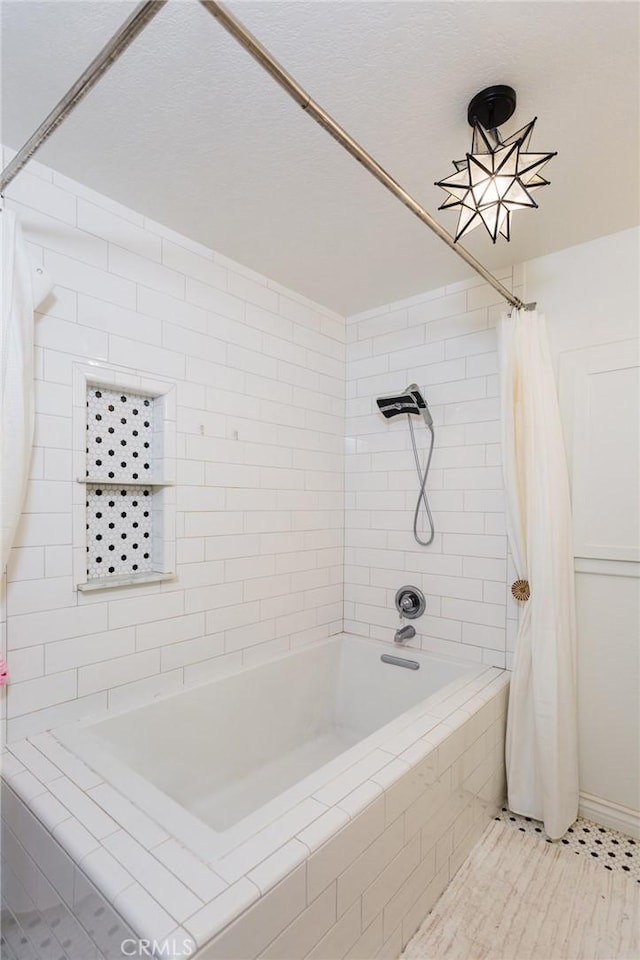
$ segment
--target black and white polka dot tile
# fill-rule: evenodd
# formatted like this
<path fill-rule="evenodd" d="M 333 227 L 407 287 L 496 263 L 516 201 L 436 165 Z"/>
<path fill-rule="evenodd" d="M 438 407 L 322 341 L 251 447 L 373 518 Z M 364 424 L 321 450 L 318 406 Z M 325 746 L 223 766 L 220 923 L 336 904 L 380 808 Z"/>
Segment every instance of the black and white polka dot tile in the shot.
<path fill-rule="evenodd" d="M 118 485 L 110 484 L 87 484 L 86 514 L 87 518 L 87 573 L 89 579 L 115 575 L 134 574 L 152 571 L 152 489 L 141 485 L 123 483 Z"/>
<path fill-rule="evenodd" d="M 575 822 L 562 839 L 552 842 L 546 836 L 541 822 L 515 814 L 503 807 L 496 819 L 515 829 L 538 837 L 543 841 L 556 844 L 570 853 L 587 857 L 607 870 L 620 872 L 640 883 L 640 842 L 624 834 L 580 817 Z"/>
<path fill-rule="evenodd" d="M 87 389 L 87 412 L 86 473 L 87 477 L 108 481 L 118 482 L 122 480 L 143 482 L 152 478 L 153 401 L 151 397 L 90 384 Z"/>

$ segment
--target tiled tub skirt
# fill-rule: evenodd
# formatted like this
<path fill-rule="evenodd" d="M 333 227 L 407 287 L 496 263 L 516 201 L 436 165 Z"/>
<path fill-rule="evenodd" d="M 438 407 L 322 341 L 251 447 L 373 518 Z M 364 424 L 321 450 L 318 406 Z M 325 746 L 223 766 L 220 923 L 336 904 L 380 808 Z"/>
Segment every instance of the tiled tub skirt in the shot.
<path fill-rule="evenodd" d="M 54 742 L 48 758 L 31 744 L 11 745 L 5 756 L 3 818 L 4 894 L 9 933 L 22 948 L 16 957 L 94 960 L 131 955 L 133 937 L 155 940 L 157 957 L 194 957 L 200 960 L 267 957 L 282 960 L 397 957 L 467 856 L 504 799 L 504 736 L 509 674 L 491 668 L 438 703 L 439 722 L 425 736 L 418 730 L 412 743 L 372 775 L 245 876 L 216 893 L 215 874 L 172 839 L 153 834 L 160 829 L 140 811 L 122 806 L 121 823 L 116 806 L 104 811 L 83 792 L 82 783 L 95 780 L 94 772 Z M 148 868 L 133 876 L 111 854 L 105 840 L 119 827 L 147 845 Z M 55 769 L 56 761 L 65 767 L 66 796 L 53 796 L 46 787 L 47 776 L 62 780 L 63 769 Z M 185 915 L 193 904 L 199 907 L 179 923 L 171 919 L 170 908 Z M 7 938 L 7 956 L 16 951 Z"/>

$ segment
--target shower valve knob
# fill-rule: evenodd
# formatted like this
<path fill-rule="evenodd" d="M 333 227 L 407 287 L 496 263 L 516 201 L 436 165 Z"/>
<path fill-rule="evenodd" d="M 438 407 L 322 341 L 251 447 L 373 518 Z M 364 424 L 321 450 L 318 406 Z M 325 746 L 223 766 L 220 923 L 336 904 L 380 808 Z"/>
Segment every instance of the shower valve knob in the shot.
<path fill-rule="evenodd" d="M 408 585 L 400 588 L 397 592 L 395 598 L 395 605 L 401 617 L 409 619 L 415 619 L 421 616 L 425 612 L 426 604 L 425 596 L 421 590 L 414 586 Z"/>

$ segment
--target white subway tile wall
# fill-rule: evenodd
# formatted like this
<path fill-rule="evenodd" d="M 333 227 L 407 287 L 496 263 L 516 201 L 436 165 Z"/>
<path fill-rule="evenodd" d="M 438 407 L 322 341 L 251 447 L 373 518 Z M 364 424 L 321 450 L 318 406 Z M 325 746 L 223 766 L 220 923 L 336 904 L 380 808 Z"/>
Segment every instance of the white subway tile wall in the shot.
<path fill-rule="evenodd" d="M 27 498 L 7 576 L 7 644 L 12 673 L 6 704 L 10 740 L 113 705 L 136 702 L 256 659 L 259 648 L 269 655 L 341 632 L 343 613 L 343 532 L 345 320 L 243 267 L 36 163 L 7 189 L 7 205 L 20 219 L 32 256 L 46 267 L 56 285 L 36 316 L 36 438 Z M 117 589 L 99 594 L 77 594 L 72 575 L 73 466 L 72 365 L 94 361 L 177 383 L 177 580 Z"/>
<path fill-rule="evenodd" d="M 395 591 L 404 584 L 418 585 L 427 597 L 426 616 L 413 622 L 418 634 L 408 645 L 501 667 L 508 665 L 518 613 L 506 590 L 508 558 L 500 461 L 499 401 L 497 380 L 496 323 L 506 306 L 498 295 L 483 282 L 468 281 L 347 319 L 347 363 L 345 513 L 345 631 L 390 641 L 399 622 L 394 603 Z M 418 546 L 412 536 L 413 516 L 419 487 L 406 417 L 383 420 L 374 401 L 380 396 L 401 393 L 413 381 L 424 391 L 435 424 L 435 446 L 427 489 L 435 523 L 436 537 L 429 547 Z M 507 269 L 496 275 L 522 297 L 522 279 L 518 270 Z M 421 420 L 414 423 L 423 465 L 430 436 Z M 420 531 L 426 532 L 421 510 Z"/>

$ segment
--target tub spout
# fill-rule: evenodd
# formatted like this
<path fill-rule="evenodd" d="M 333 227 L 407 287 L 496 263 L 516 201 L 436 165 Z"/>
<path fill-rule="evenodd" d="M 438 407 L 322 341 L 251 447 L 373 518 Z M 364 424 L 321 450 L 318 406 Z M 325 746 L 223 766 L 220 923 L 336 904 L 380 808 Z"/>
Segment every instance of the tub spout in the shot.
<path fill-rule="evenodd" d="M 416 636 L 416 629 L 410 624 L 409 624 L 396 630 L 394 636 L 394 642 L 398 644 L 402 644 Z"/>

